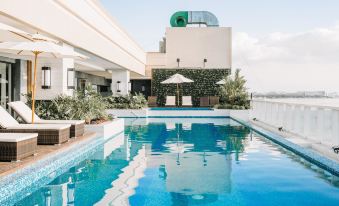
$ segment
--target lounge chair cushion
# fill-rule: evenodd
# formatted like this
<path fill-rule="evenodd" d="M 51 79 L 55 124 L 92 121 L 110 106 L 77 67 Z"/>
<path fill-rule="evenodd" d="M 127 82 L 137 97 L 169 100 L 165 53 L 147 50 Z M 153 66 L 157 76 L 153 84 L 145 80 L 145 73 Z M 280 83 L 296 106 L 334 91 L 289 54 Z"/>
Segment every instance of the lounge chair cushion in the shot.
<path fill-rule="evenodd" d="M 164 105 L 168 106 L 172 106 L 175 105 L 173 106 L 177 105 L 175 103 L 175 96 L 167 96 L 166 99 L 166 104 Z"/>
<path fill-rule="evenodd" d="M 192 106 L 192 97 L 190 96 L 183 96 L 182 99 L 182 105 L 185 106 Z"/>
<path fill-rule="evenodd" d="M 7 112 L 4 108 L 0 106 L 0 126 L 1 128 L 5 128 L 5 129 L 12 126 L 16 126 L 20 124 Z"/>
<path fill-rule="evenodd" d="M 8 103 L 8 104 L 26 123 L 31 123 L 32 121 L 32 111 L 24 102 L 20 101 L 14 101 L 16 102 L 12 102 Z M 41 120 L 35 113 L 34 115 L 34 119 L 36 122 Z"/>
<path fill-rule="evenodd" d="M 69 124 L 21 124 L 13 126 L 12 126 L 5 128 L 8 129 L 26 129 L 31 130 L 29 129 L 36 130 L 60 130 L 69 128 L 72 126 Z"/>
<path fill-rule="evenodd" d="M 23 141 L 29 139 L 35 138 L 39 135 L 36 133 L 0 133 L 0 142 L 18 142 Z"/>
<path fill-rule="evenodd" d="M 32 111 L 24 102 L 18 101 L 14 102 L 11 102 L 7 104 L 27 123 L 31 123 L 31 113 Z M 34 115 L 35 123 L 40 124 L 69 124 L 76 125 L 85 123 L 85 121 L 83 120 L 46 120 L 40 119 L 35 113 Z"/>
<path fill-rule="evenodd" d="M 68 124 L 75 125 L 84 124 L 85 122 L 85 120 L 45 120 L 41 119 L 37 122 L 35 123 L 44 124 Z"/>

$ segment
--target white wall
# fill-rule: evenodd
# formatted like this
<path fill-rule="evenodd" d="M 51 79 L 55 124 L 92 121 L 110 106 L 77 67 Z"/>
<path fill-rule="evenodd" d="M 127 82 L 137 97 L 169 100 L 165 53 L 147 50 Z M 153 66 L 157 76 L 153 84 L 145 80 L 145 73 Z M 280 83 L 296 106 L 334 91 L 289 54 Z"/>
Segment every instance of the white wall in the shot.
<path fill-rule="evenodd" d="M 112 83 L 111 88 L 114 95 L 120 95 L 118 94 L 125 95 L 129 93 L 128 88 L 128 84 L 130 81 L 130 72 L 126 70 L 115 70 L 113 71 L 112 72 Z M 120 81 L 120 88 L 121 92 L 117 92 L 117 82 Z"/>
<path fill-rule="evenodd" d="M 182 28 L 178 27 L 166 28 L 166 67 L 171 68 L 177 68 L 177 58 L 180 58 L 180 67 L 186 67 L 203 68 L 204 66 L 203 60 L 207 59 L 205 66 L 205 68 L 231 68 L 232 62 L 232 36 L 231 38 L 232 30 L 230 27 L 186 27 Z"/>
<path fill-rule="evenodd" d="M 78 0 L 66 1 L 62 0 L 48 1 L 33 1 L 11 0 L 0 0 L 0 20 L 10 18 L 12 26 L 31 32 L 38 32 L 49 35 L 54 38 L 67 43 L 75 47 L 85 50 L 124 68 L 139 74 L 144 74 L 146 59 L 146 55 L 142 48 L 136 43 L 100 5 L 100 2 L 95 0 Z M 1 13 L 5 13 L 5 17 Z"/>
<path fill-rule="evenodd" d="M 65 95 L 71 95 L 73 94 L 73 90 L 71 90 L 67 89 L 67 69 L 70 68 L 74 68 L 74 60 L 72 59 L 67 58 L 61 59 L 45 59 L 41 58 L 38 60 L 37 71 L 37 76 L 36 99 L 39 100 L 49 100 L 54 98 L 62 94 Z M 42 89 L 42 70 L 40 69 L 44 66 L 51 67 L 51 88 L 49 89 Z M 33 61 L 32 70 L 34 70 L 34 63 Z"/>

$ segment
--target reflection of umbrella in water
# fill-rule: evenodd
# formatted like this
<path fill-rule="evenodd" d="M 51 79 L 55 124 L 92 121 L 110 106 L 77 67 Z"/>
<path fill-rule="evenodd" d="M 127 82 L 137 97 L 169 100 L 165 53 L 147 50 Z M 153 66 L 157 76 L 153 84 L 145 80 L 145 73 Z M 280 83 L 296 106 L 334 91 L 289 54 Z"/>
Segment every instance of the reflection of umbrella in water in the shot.
<path fill-rule="evenodd" d="M 0 78 L 0 84 L 4 84 L 8 83 L 8 81 L 2 78 Z"/>
<path fill-rule="evenodd" d="M 56 44 L 56 41 L 38 34 L 34 35 L 32 40 L 27 42 L 6 42 L 0 43 L 0 52 L 19 55 L 28 56 L 34 56 L 34 72 L 33 76 L 32 95 L 32 123 L 34 123 L 35 103 L 36 84 L 37 66 L 37 61 L 38 57 L 65 58 L 88 58 L 76 52 L 71 49 Z"/>
<path fill-rule="evenodd" d="M 176 84 L 177 86 L 177 106 L 179 106 L 179 84 L 186 83 L 191 83 L 195 81 L 192 80 L 187 78 L 182 75 L 177 73 L 177 74 L 172 75 L 171 77 L 166 80 L 161 82 L 161 84 Z"/>

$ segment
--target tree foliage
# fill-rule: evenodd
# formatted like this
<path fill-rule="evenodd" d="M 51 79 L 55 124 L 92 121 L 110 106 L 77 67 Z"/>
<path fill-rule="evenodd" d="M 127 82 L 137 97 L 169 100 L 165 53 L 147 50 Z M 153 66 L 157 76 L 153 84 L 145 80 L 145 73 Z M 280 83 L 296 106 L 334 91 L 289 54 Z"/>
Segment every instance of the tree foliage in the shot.
<path fill-rule="evenodd" d="M 248 109 L 249 107 L 249 96 L 246 86 L 245 88 L 246 81 L 244 77 L 240 75 L 240 68 L 235 71 L 234 77 L 230 76 L 225 76 L 224 78 L 225 84 L 221 85 L 220 88 L 219 93 L 221 98 L 221 102 L 222 104 L 217 106 L 218 108 L 233 109 Z"/>

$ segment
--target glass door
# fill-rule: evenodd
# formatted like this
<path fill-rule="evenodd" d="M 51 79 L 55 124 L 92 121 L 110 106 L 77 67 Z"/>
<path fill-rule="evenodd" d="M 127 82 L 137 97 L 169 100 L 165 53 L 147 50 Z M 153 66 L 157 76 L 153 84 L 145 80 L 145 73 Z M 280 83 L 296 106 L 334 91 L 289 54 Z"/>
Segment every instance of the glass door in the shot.
<path fill-rule="evenodd" d="M 1 106 L 6 109 L 8 109 L 8 107 L 7 103 L 11 101 L 11 64 L 5 63 L 0 62 L 0 106 Z"/>

